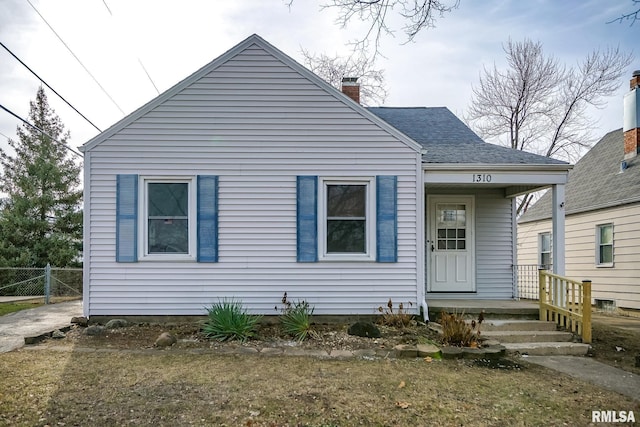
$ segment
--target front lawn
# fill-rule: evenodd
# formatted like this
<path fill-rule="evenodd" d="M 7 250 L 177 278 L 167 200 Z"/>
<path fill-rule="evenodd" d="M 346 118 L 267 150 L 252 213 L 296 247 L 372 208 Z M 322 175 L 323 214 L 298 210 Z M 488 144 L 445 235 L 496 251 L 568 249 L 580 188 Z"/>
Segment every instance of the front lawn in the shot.
<path fill-rule="evenodd" d="M 42 299 L 38 300 L 18 301 L 12 302 L 0 303 L 0 316 L 19 311 L 26 309 L 35 308 L 39 306 L 44 305 Z"/>
<path fill-rule="evenodd" d="M 203 426 L 349 426 L 353 425 L 424 426 L 472 425 L 477 426 L 528 425 L 537 426 L 590 424 L 592 410 L 633 411 L 640 416 L 640 403 L 535 365 L 524 364 L 518 369 L 500 370 L 474 365 L 471 361 L 410 359 L 332 360 L 293 356 L 223 355 L 200 349 L 145 349 L 127 350 L 104 347 L 93 349 L 77 347 L 62 340 L 59 345 L 29 347 L 0 355 L 0 375 L 4 379 L 0 401 L 0 425 L 67 425 L 111 426 L 115 425 L 158 426 L 198 425 Z"/>

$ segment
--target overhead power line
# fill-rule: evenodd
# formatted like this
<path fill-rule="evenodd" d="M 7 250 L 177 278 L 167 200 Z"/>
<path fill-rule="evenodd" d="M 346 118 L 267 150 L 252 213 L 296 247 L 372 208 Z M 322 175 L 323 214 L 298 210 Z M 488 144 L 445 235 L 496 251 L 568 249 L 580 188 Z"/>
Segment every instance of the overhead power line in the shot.
<path fill-rule="evenodd" d="M 38 127 L 32 124 L 15 113 L 5 107 L 0 103 L 0 108 L 4 110 L 25 124 L 37 131 L 48 137 L 53 141 L 57 143 L 69 151 L 78 156 L 83 158 L 83 155 L 77 151 L 58 140 L 54 138 L 46 132 Z"/>
<path fill-rule="evenodd" d="M 93 123 L 62 96 L 45 81 L 19 58 L 6 46 L 0 41 L 0 45 L 6 50 L 19 62 L 29 71 L 60 98 L 71 108 L 81 116 L 85 120 L 101 133 L 103 131 L 99 128 Z"/>
<path fill-rule="evenodd" d="M 100 88 L 103 92 L 111 101 L 118 109 L 124 116 L 125 113 L 122 109 L 116 102 L 113 98 L 106 90 L 98 81 L 94 76 L 64 41 L 47 21 L 34 5 L 32 4 L 30 0 L 26 0 L 30 5 L 36 12 L 56 36 L 60 41 L 83 68 Z"/>
<path fill-rule="evenodd" d="M 1 131 L 0 134 L 1 135 L 7 139 L 8 140 L 12 139 L 3 133 Z"/>
<path fill-rule="evenodd" d="M 139 63 L 144 72 L 151 83 L 158 94 L 160 94 L 160 93 L 155 83 L 148 72 L 146 68 L 139 57 L 139 56 L 136 55 Z M 106 1 L 107 0 L 103 0 L 103 3 L 112 18 L 114 17 L 114 16 Z"/>

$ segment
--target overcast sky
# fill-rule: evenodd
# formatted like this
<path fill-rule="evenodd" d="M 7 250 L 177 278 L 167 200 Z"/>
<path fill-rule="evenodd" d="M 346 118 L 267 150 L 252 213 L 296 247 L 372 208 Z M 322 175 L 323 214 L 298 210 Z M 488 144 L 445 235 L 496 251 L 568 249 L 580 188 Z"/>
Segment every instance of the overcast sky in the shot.
<path fill-rule="evenodd" d="M 321 0 L 295 0 L 289 9 L 284 0 L 199 1 L 195 0 L 0 0 L 0 40 L 31 68 L 97 126 L 103 130 L 159 94 L 140 65 L 140 60 L 159 91 L 164 91 L 252 34 L 256 33 L 301 63 L 300 48 L 316 53 L 348 54 L 346 43 L 362 35 L 365 27 L 355 21 L 344 30 L 335 25 L 336 12 L 330 9 L 320 10 Z M 640 38 L 640 23 L 605 23 L 635 8 L 631 0 L 460 0 L 460 7 L 437 21 L 436 28 L 422 31 L 412 44 L 407 42 L 401 31 L 383 40 L 382 49 L 385 56 L 378 64 L 385 71 L 388 91 L 387 106 L 446 106 L 461 118 L 469 105 L 472 85 L 477 85 L 482 67 L 505 64 L 502 44 L 510 37 L 514 40 L 530 39 L 542 42 L 546 52 L 571 66 L 593 50 L 617 46 L 634 54 L 632 65 L 620 82 L 620 88 L 604 110 L 592 111 L 593 120 L 599 120 L 597 137 L 622 126 L 622 95 L 627 92 L 632 70 L 640 69 L 639 53 L 632 50 Z M 0 103 L 25 119 L 40 82 L 0 46 Z M 47 89 L 49 101 L 71 134 L 70 146 L 76 148 L 99 132 Z M 19 121 L 0 109 L 0 132 L 13 139 Z M 41 18 L 46 20 L 98 82 L 91 77 Z M 0 134 L 0 146 L 6 147 L 6 138 Z M 390 24 L 399 29 L 401 23 L 395 18 Z"/>

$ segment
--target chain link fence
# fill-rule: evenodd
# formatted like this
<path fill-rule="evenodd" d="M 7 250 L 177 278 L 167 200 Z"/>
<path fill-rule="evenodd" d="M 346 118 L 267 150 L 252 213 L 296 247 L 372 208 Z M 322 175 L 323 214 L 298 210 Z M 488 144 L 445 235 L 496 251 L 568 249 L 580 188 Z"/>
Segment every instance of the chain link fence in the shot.
<path fill-rule="evenodd" d="M 32 296 L 35 298 L 44 298 L 45 303 L 55 302 L 63 300 L 76 299 L 82 296 L 83 282 L 83 274 L 81 268 L 59 268 L 47 266 L 44 268 L 32 268 L 8 267 L 0 268 L 0 297 L 22 297 Z"/>

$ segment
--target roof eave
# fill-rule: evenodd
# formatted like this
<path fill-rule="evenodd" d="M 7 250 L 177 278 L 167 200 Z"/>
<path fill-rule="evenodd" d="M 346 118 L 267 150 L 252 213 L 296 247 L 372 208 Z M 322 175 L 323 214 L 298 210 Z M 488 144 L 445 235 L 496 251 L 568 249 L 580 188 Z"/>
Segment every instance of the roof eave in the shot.
<path fill-rule="evenodd" d="M 568 207 L 565 211 L 565 216 L 592 212 L 600 210 L 622 206 L 636 203 L 640 203 L 640 196 L 637 197 L 629 198 L 601 204 L 592 206 L 585 208 L 573 210 Z M 533 222 L 544 221 L 552 219 L 551 214 L 546 214 L 541 217 L 535 217 L 532 219 L 527 219 L 525 216 L 524 220 L 518 220 L 518 224 L 533 223 Z"/>
<path fill-rule="evenodd" d="M 567 163 L 563 164 L 499 164 L 477 163 L 426 163 L 422 162 L 422 170 L 452 170 L 454 171 L 477 170 L 510 171 L 527 171 L 550 172 L 566 172 L 572 169 L 573 165 Z"/>

